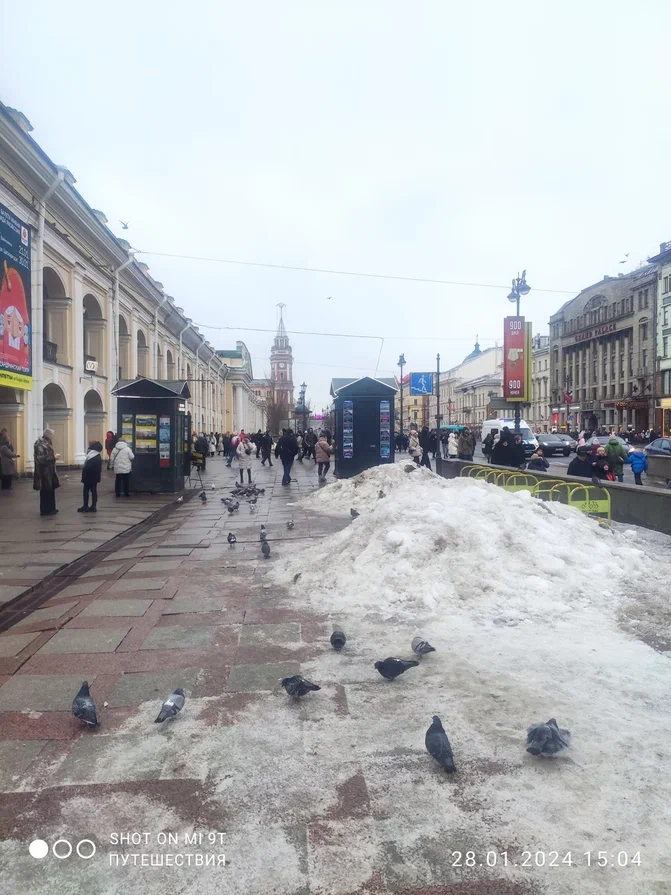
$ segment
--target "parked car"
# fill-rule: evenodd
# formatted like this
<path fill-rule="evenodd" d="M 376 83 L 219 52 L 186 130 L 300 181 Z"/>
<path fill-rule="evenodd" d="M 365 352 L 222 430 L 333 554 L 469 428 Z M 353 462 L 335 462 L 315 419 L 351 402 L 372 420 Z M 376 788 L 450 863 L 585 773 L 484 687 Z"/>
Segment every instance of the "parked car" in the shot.
<path fill-rule="evenodd" d="M 569 435 L 563 434 L 558 433 L 558 437 L 567 444 L 569 445 L 569 450 L 575 452 L 577 449 L 577 441 Z"/>
<path fill-rule="evenodd" d="M 627 451 L 630 454 L 637 449 L 636 446 L 631 445 L 622 438 L 620 436 L 616 436 L 619 442 Z M 598 436 L 597 440 L 600 446 L 604 446 L 605 447 L 609 440 L 611 436 Z M 593 439 L 587 439 L 587 445 L 591 446 Z"/>
<path fill-rule="evenodd" d="M 539 446 L 543 451 L 544 455 L 548 457 L 558 454 L 568 457 L 570 453 L 571 449 L 569 445 L 565 443 L 559 435 L 551 433 L 541 433 L 537 435 Z"/>
<path fill-rule="evenodd" d="M 664 437 L 656 439 L 648 444 L 645 448 L 646 455 L 664 455 L 671 456 L 671 437 Z"/>

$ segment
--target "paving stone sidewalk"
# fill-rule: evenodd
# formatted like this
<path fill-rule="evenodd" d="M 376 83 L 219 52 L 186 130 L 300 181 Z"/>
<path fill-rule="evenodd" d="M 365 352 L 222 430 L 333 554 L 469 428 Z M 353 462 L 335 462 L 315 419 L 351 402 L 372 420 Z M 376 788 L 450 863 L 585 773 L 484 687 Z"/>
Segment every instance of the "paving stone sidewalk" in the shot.
<path fill-rule="evenodd" d="M 273 563 L 350 522 L 304 511 L 295 503 L 318 484 L 313 462 L 295 463 L 291 487 L 281 486 L 281 468 L 254 466 L 255 481 L 266 489 L 253 515 L 245 503 L 231 519 L 220 501 L 237 472 L 211 463 L 215 486 L 204 506 L 198 499 L 178 507 L 170 517 L 118 551 L 0 636 L 0 893 L 116 895 L 191 893 L 310 895 L 317 893 L 519 895 L 542 891 L 506 878 L 467 880 L 449 866 L 451 848 L 465 846 L 457 829 L 450 844 L 440 839 L 422 808 L 422 777 L 417 755 L 374 744 L 365 729 L 373 697 L 394 724 L 402 724 L 391 688 L 383 691 L 371 675 L 368 659 L 347 675 L 329 666 L 319 696 L 294 704 L 277 687 L 279 678 L 302 670 L 308 676 L 312 661 L 339 661 L 327 644 L 333 621 L 311 610 L 297 585 L 290 593 L 270 585 L 266 576 Z M 60 838 L 72 843 L 90 839 L 98 849 L 92 860 L 30 857 L 27 845 L 38 838 L 51 845 Z M 72 697 L 87 678 L 102 721 L 98 730 L 83 730 L 70 713 Z M 185 710 L 172 722 L 153 724 L 161 703 L 176 685 L 188 695 Z M 199 854 L 204 863 L 225 854 L 226 864 L 166 866 L 166 853 Z M 265 561 L 260 550 L 259 527 L 266 524 L 273 556 Z M 140 834 L 140 841 L 114 844 L 113 835 Z M 390 785 L 400 789 L 402 808 L 391 796 Z M 238 544 L 229 547 L 226 534 L 235 531 Z"/>

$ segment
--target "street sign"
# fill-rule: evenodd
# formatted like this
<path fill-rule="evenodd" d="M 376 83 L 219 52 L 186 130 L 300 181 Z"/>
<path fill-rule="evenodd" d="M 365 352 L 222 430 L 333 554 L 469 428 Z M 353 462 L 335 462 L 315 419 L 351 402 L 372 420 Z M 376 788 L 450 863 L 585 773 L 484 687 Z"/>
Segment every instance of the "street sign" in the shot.
<path fill-rule="evenodd" d="M 489 405 L 492 410 L 513 410 L 516 405 L 520 406 L 524 406 L 524 402 L 513 402 L 501 397 L 491 397 Z"/>
<path fill-rule="evenodd" d="M 410 373 L 410 396 L 433 395 L 433 374 L 428 372 L 423 373 Z"/>

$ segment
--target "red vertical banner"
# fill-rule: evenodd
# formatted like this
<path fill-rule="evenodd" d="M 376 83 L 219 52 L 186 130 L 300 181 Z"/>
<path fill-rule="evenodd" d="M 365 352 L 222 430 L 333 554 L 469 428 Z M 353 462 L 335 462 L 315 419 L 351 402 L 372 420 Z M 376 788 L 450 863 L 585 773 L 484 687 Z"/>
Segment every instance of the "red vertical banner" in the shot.
<path fill-rule="evenodd" d="M 526 390 L 525 321 L 524 317 L 513 316 L 504 318 L 504 368 L 503 395 L 505 399 L 523 401 L 527 400 Z"/>

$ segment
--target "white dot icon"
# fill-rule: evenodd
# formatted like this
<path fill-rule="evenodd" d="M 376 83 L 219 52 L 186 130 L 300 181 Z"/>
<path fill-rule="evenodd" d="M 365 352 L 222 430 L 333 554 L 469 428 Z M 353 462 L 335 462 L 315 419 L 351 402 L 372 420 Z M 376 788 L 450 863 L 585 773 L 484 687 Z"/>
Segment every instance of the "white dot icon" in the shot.
<path fill-rule="evenodd" d="M 49 847 L 47 842 L 40 839 L 35 839 L 29 845 L 29 852 L 32 857 L 36 859 L 43 859 L 49 853 Z"/>

